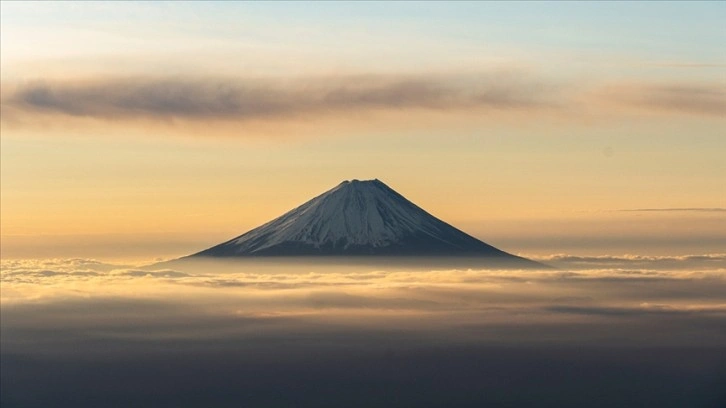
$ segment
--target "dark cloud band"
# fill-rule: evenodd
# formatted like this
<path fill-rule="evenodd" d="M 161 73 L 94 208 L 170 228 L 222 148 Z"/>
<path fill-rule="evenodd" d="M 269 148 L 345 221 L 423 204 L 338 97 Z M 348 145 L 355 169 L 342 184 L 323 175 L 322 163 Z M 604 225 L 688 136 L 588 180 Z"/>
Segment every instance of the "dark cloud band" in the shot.
<path fill-rule="evenodd" d="M 543 85 L 509 80 L 497 77 L 467 79 L 457 78 L 388 77 L 378 76 L 351 76 L 339 78 L 289 81 L 193 79 L 138 79 L 108 80 L 78 84 L 56 83 L 38 83 L 20 87 L 4 104 L 27 111 L 57 113 L 74 116 L 86 116 L 110 119 L 122 119 L 142 117 L 164 119 L 178 117 L 195 119 L 206 118 L 243 119 L 274 118 L 314 114 L 341 113 L 364 110 L 432 109 L 440 110 L 480 108 L 505 109 L 519 109 L 549 105 L 542 91 Z"/>
<path fill-rule="evenodd" d="M 347 75 L 330 77 L 296 78 L 230 78 L 208 77 L 105 78 L 78 82 L 59 81 L 27 83 L 5 91 L 2 101 L 4 121 L 48 114 L 76 118 L 87 118 L 118 121 L 143 119 L 163 122 L 177 119 L 197 121 L 212 120 L 281 122 L 289 119 L 346 118 L 369 112 L 398 114 L 422 111 L 449 113 L 526 112 L 559 113 L 571 119 L 582 116 L 581 104 L 590 105 L 589 111 L 597 113 L 597 109 L 623 108 L 626 113 L 642 114 L 643 110 L 671 114 L 693 114 L 721 117 L 726 113 L 726 87 L 720 84 L 616 84 L 608 86 L 577 86 L 546 80 L 527 73 L 485 73 L 473 75 Z M 17 122 L 34 123 L 31 119 Z"/>

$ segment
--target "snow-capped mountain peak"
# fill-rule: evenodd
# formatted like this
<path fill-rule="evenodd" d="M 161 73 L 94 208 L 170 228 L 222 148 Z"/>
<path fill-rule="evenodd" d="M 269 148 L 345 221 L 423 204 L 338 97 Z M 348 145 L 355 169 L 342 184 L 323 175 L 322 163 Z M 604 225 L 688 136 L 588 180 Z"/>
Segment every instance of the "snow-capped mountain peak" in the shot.
<path fill-rule="evenodd" d="M 346 181 L 279 217 L 236 238 L 193 255 L 218 257 L 245 256 L 323 255 L 481 255 L 497 257 L 514 257 L 487 244 L 459 230 L 431 215 L 411 202 L 379 180 Z"/>

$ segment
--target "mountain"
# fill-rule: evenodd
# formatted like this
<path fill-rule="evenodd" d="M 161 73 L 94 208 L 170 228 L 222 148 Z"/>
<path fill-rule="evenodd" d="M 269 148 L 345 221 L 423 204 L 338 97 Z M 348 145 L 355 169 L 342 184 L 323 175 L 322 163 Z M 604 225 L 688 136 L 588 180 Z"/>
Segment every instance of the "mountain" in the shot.
<path fill-rule="evenodd" d="M 539 265 L 534 262 L 507 253 L 487 244 L 440 220 L 414 204 L 379 180 L 355 180 L 343 182 L 334 188 L 269 222 L 233 239 L 192 255 L 186 258 L 216 257 L 333 256 L 425 256 L 486 257 L 494 260 L 517 261 Z"/>

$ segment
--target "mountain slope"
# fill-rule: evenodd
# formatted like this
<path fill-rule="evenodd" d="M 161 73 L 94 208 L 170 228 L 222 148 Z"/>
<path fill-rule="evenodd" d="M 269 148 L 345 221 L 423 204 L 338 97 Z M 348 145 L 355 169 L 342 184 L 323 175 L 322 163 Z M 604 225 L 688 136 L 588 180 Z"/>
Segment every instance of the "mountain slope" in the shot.
<path fill-rule="evenodd" d="M 482 256 L 500 259 L 522 259 L 497 249 L 461 231 L 431 215 L 377 179 L 366 181 L 347 181 L 277 218 L 236 238 L 195 254 L 190 257 L 302 256 L 359 255 L 391 255 L 414 256 L 430 255 L 451 256 Z"/>

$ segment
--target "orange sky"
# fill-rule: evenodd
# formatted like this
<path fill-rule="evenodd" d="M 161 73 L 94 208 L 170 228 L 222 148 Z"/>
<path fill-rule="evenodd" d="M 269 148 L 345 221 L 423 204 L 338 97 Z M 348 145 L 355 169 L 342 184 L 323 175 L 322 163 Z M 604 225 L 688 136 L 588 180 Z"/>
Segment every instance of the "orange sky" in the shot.
<path fill-rule="evenodd" d="M 2 4 L 1 238 L 3 257 L 94 256 L 123 259 L 179 256 L 247 231 L 345 180 L 378 178 L 437 216 L 509 252 L 696 253 L 717 251 L 726 244 L 726 160 L 726 101 L 725 62 L 713 36 L 724 40 L 718 17 L 724 14 L 724 6 L 703 4 L 686 11 L 663 5 L 658 22 L 635 20 L 621 30 L 644 35 L 624 38 L 611 30 L 616 22 L 596 8 L 640 6 L 598 4 L 576 9 L 558 3 L 544 14 L 489 5 L 441 6 L 443 10 L 412 13 L 403 4 L 391 6 L 388 17 L 365 13 L 351 18 L 342 5 L 320 5 L 320 15 L 291 5 L 276 24 L 277 5 L 218 4 L 202 12 L 194 3 L 169 9 L 157 4 L 52 5 Z M 494 22 L 526 20 L 543 24 L 555 17 L 572 24 L 540 32 L 535 24 L 507 35 L 508 26 Z M 659 29 L 685 36 L 653 36 Z M 636 209 L 690 210 L 625 212 Z M 592 24 L 580 26 L 577 14 Z"/>

